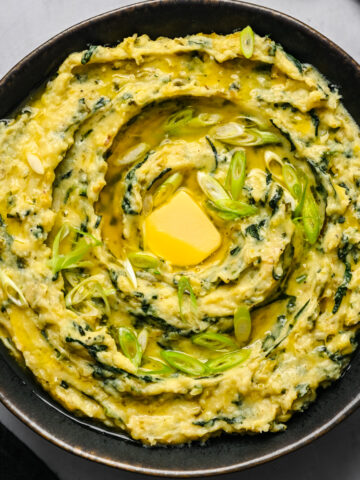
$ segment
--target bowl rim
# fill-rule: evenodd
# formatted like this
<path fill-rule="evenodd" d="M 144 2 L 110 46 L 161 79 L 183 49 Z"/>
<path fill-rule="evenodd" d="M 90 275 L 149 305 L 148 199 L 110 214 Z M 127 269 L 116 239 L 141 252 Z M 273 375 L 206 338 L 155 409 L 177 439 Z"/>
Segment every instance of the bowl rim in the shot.
<path fill-rule="evenodd" d="M 46 440 L 70 453 L 95 462 L 131 472 L 162 477 L 187 478 L 226 474 L 243 470 L 269 462 L 305 446 L 324 435 L 356 410 L 360 405 L 360 392 L 342 409 L 328 421 L 302 438 L 257 458 L 218 468 L 176 471 L 128 464 L 92 453 L 58 438 L 30 417 L 32 416 L 20 408 L 6 396 L 6 391 L 0 384 L 0 402 L 23 423 Z M 241 0 L 142 0 L 142 1 L 125 5 L 85 19 L 61 31 L 34 49 L 13 66 L 0 80 L 0 88 L 8 82 L 11 77 L 26 64 L 60 39 L 74 32 L 78 29 L 99 20 L 103 20 L 119 12 L 131 9 L 141 9 L 145 6 L 161 7 L 165 4 L 185 4 L 190 2 L 200 4 L 210 4 L 216 6 L 222 3 L 264 12 L 270 13 L 304 31 L 308 32 L 317 37 L 328 45 L 330 49 L 337 51 L 347 62 L 351 63 L 354 68 L 360 72 L 360 66 L 358 62 L 334 42 L 312 27 L 292 16 L 266 6 L 245 2 Z"/>

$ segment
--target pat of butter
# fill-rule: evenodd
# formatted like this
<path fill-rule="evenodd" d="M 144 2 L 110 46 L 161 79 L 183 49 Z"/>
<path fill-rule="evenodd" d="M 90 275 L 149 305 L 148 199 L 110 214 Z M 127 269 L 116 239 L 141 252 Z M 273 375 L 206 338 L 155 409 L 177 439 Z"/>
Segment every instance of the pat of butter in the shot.
<path fill-rule="evenodd" d="M 221 242 L 221 236 L 215 227 L 201 208 L 186 192 L 181 190 L 167 203 L 154 211 L 145 219 L 145 241 L 148 248 L 157 255 L 175 265 L 181 266 L 194 265 L 200 263 L 219 247 Z"/>

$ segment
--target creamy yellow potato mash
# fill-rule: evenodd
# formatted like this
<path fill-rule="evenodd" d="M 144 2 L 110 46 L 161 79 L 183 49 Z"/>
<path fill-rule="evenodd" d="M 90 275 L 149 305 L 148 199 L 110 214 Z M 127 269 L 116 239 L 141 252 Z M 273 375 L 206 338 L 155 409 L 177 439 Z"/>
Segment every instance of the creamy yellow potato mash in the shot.
<path fill-rule="evenodd" d="M 43 90 L 34 95 L 15 118 L 0 122 L 0 305 L 0 337 L 21 364 L 29 368 L 43 387 L 68 410 L 118 429 L 147 444 L 173 444 L 205 439 L 222 431 L 234 433 L 281 431 L 293 413 L 304 410 L 315 398 L 318 389 L 339 378 L 356 346 L 355 335 L 360 313 L 359 227 L 360 153 L 359 129 L 342 105 L 338 91 L 312 66 L 301 63 L 268 38 L 261 38 L 248 29 L 225 36 L 200 34 L 175 39 L 132 36 L 113 48 L 96 46 L 69 56 Z"/>

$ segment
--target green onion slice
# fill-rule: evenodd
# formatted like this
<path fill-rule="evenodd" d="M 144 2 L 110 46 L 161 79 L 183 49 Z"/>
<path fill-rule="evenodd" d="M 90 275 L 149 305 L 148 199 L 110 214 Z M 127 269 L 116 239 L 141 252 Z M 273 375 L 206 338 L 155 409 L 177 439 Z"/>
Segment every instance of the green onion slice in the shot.
<path fill-rule="evenodd" d="M 246 127 L 251 128 L 260 128 L 258 129 L 263 130 L 267 127 L 266 126 L 265 122 L 262 121 L 255 117 L 254 117 L 247 115 L 241 114 L 243 115 L 238 115 L 235 120 L 239 121 L 245 124 Z"/>
<path fill-rule="evenodd" d="M 242 363 L 249 357 L 250 353 L 250 349 L 242 349 L 234 352 L 230 352 L 216 358 L 207 361 L 206 364 L 211 373 L 219 373 L 225 371 L 238 365 Z"/>
<path fill-rule="evenodd" d="M 241 217 L 253 215 L 258 211 L 257 207 L 246 203 L 230 199 L 221 199 L 223 200 L 218 200 L 213 203 L 214 208 L 221 211 L 221 212 L 228 213 L 237 217 Z"/>
<path fill-rule="evenodd" d="M 214 332 L 205 332 L 196 335 L 191 338 L 192 342 L 196 345 L 213 350 L 219 351 L 226 349 L 233 348 L 231 349 L 237 348 L 236 343 L 228 336 Z"/>
<path fill-rule="evenodd" d="M 219 200 L 230 199 L 229 195 L 223 187 L 214 177 L 209 174 L 202 171 L 198 171 L 197 175 L 197 179 L 200 187 L 204 193 L 211 201 L 215 202 Z"/>
<path fill-rule="evenodd" d="M 305 235 L 310 244 L 314 244 L 319 236 L 321 228 L 321 220 L 320 215 L 319 208 L 312 193 L 310 188 L 308 187 L 305 194 L 303 207 L 302 210 L 302 217 Z"/>
<path fill-rule="evenodd" d="M 203 112 L 194 117 L 194 110 L 191 108 L 186 108 L 182 110 L 171 115 L 167 120 L 164 125 L 164 130 L 171 135 L 178 135 L 181 133 L 190 133 L 192 128 L 202 128 L 211 126 L 221 122 L 222 116 L 218 114 Z"/>
<path fill-rule="evenodd" d="M 257 146 L 269 144 L 279 144 L 283 140 L 276 134 L 269 131 L 265 131 L 255 128 L 247 128 L 235 122 L 229 122 L 229 123 L 212 128 L 210 134 L 216 139 L 227 144 L 237 146 Z"/>
<path fill-rule="evenodd" d="M 141 364 L 142 352 L 140 345 L 134 332 L 130 328 L 124 327 L 120 327 L 118 330 L 118 338 L 121 349 L 124 355 L 137 367 Z"/>
<path fill-rule="evenodd" d="M 105 313 L 109 316 L 111 312 L 109 303 L 107 297 L 115 293 L 114 289 L 105 290 L 99 281 L 99 277 L 93 276 L 82 281 L 72 288 L 68 293 L 65 298 L 65 303 L 67 308 L 71 308 L 75 305 L 77 305 L 89 298 L 100 298 L 103 300 L 105 307 Z"/>
<path fill-rule="evenodd" d="M 205 127 L 214 125 L 220 122 L 222 118 L 222 116 L 218 114 L 212 113 L 214 114 L 208 113 L 200 113 L 200 114 L 190 120 L 187 125 L 190 127 Z"/>
<path fill-rule="evenodd" d="M 234 315 L 234 332 L 237 343 L 242 346 L 246 344 L 250 336 L 251 332 L 251 318 L 249 310 L 245 305 L 241 305 L 236 311 Z"/>
<path fill-rule="evenodd" d="M 143 360 L 145 363 L 145 365 L 149 364 L 150 366 L 155 368 L 145 368 L 143 365 L 137 372 L 137 374 L 144 375 L 162 375 L 171 374 L 175 371 L 171 366 L 164 363 L 158 359 L 153 357 L 143 356 Z"/>
<path fill-rule="evenodd" d="M 163 203 L 166 199 L 170 197 L 179 187 L 183 181 L 183 176 L 180 172 L 176 172 L 168 177 L 155 191 L 153 197 L 153 205 L 156 207 Z"/>
<path fill-rule="evenodd" d="M 233 154 L 228 171 L 225 184 L 227 191 L 231 193 L 233 200 L 238 200 L 240 196 L 245 180 L 246 168 L 246 155 L 244 150 L 238 150 Z"/>
<path fill-rule="evenodd" d="M 267 170 L 270 172 L 273 177 L 280 181 L 283 181 L 282 171 L 284 163 L 280 157 L 279 155 L 278 155 L 274 152 L 270 150 L 266 150 L 264 154 L 264 159 L 266 166 Z"/>
<path fill-rule="evenodd" d="M 20 288 L 16 284 L 5 272 L 0 270 L 0 278 L 1 286 L 7 298 L 13 303 L 19 307 L 23 308 L 28 305 L 27 301 L 24 296 Z"/>
<path fill-rule="evenodd" d="M 302 194 L 302 187 L 296 171 L 294 167 L 288 163 L 284 163 L 282 167 L 282 174 L 285 184 L 292 195 L 297 201 L 300 201 Z"/>
<path fill-rule="evenodd" d="M 180 371 L 193 376 L 200 376 L 206 373 L 207 370 L 206 365 L 197 359 L 187 354 L 180 352 L 169 350 L 163 350 L 160 352 L 162 359 L 166 362 L 172 367 Z"/>
<path fill-rule="evenodd" d="M 233 221 L 238 219 L 240 215 L 233 213 L 231 213 L 217 209 L 214 203 L 210 201 L 209 200 L 206 204 L 207 208 L 211 210 L 218 217 L 225 221 Z"/>
<path fill-rule="evenodd" d="M 191 108 L 186 108 L 172 114 L 165 123 L 163 129 L 164 127 L 165 132 L 172 134 L 176 134 L 178 129 L 185 126 L 193 117 L 195 111 Z"/>
<path fill-rule="evenodd" d="M 308 179 L 304 174 L 301 179 L 302 187 L 302 193 L 299 201 L 294 211 L 294 216 L 295 218 L 301 216 L 304 204 L 306 191 L 307 191 L 308 181 Z"/>
<path fill-rule="evenodd" d="M 145 352 L 148 342 L 149 334 L 147 329 L 146 327 L 142 329 L 138 335 L 137 339 L 138 339 L 139 344 L 143 353 Z"/>
<path fill-rule="evenodd" d="M 90 234 L 68 225 L 64 224 L 58 232 L 54 240 L 52 250 L 52 257 L 50 260 L 50 265 L 54 274 L 62 270 L 70 268 L 75 268 L 85 266 L 81 261 L 88 252 L 93 248 L 102 244 L 100 241 Z M 68 236 L 71 230 L 81 236 L 81 238 L 75 242 L 75 248 L 66 254 L 60 254 L 59 251 L 61 242 Z"/>
<path fill-rule="evenodd" d="M 243 54 L 245 58 L 249 59 L 253 55 L 254 47 L 254 33 L 251 27 L 247 26 L 241 31 L 240 35 L 240 39 L 241 49 Z"/>
<path fill-rule="evenodd" d="M 228 122 L 230 123 L 223 124 L 217 127 L 213 128 L 210 132 L 213 137 L 218 140 L 224 143 L 235 144 L 239 141 L 245 137 L 245 127 L 235 122 Z"/>
<path fill-rule="evenodd" d="M 118 166 L 124 166 L 138 161 L 141 160 L 150 149 L 150 146 L 146 143 L 140 143 L 126 152 L 124 156 L 119 158 L 116 162 L 117 167 Z"/>
<path fill-rule="evenodd" d="M 123 261 L 123 266 L 127 277 L 130 282 L 135 290 L 137 287 L 137 280 L 136 275 L 134 271 L 133 267 L 129 259 L 127 258 L 126 257 Z"/>
<path fill-rule="evenodd" d="M 280 136 L 274 133 L 269 131 L 265 131 L 253 128 L 254 129 L 247 129 L 247 132 L 253 135 L 254 136 L 254 140 L 250 144 L 249 142 L 248 146 L 257 146 L 269 144 L 279 144 L 283 141 L 282 140 Z"/>
<path fill-rule="evenodd" d="M 156 256 L 152 254 L 147 252 L 140 251 L 138 252 L 132 252 L 128 254 L 128 257 L 131 263 L 134 267 L 145 269 L 151 268 L 155 268 L 159 265 L 160 261 L 159 260 Z"/>
<path fill-rule="evenodd" d="M 185 291 L 188 291 L 190 296 L 190 304 L 191 310 L 193 315 L 196 315 L 197 311 L 197 300 L 191 285 L 190 282 L 189 278 L 185 276 L 183 276 L 179 279 L 178 284 L 178 300 L 181 320 L 185 321 L 184 315 L 183 312 L 183 298 Z"/>

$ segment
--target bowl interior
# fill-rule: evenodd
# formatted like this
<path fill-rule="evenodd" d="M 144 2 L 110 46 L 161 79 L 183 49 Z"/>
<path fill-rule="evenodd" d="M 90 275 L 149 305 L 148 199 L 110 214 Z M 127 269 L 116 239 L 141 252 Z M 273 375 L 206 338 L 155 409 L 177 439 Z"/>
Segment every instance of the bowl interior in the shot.
<path fill-rule="evenodd" d="M 0 399 L 12 411 L 36 431 L 56 444 L 85 457 L 110 465 L 134 471 L 156 475 L 179 476 L 196 476 L 230 472 L 267 461 L 307 443 L 326 431 L 354 409 L 360 402 L 360 354 L 356 353 L 346 374 L 330 388 L 320 392 L 318 400 L 304 413 L 295 415 L 288 425 L 288 429 L 280 434 L 264 434 L 256 436 L 223 436 L 209 440 L 204 447 L 195 442 L 190 448 L 145 448 L 123 435 L 107 431 L 101 426 L 86 420 L 78 419 L 66 412 L 38 387 L 31 374 L 18 367 L 5 350 L 1 347 L 0 376 Z M 360 81 L 360 67 L 340 49 L 320 35 L 294 19 L 265 8 L 230 0 L 168 0 L 167 2 L 153 1 L 123 8 L 91 19 L 64 32 L 40 47 L 16 66 L 0 82 L 0 119 L 10 115 L 32 90 L 42 84 L 71 52 L 84 49 L 90 44 L 114 44 L 135 33 L 171 37 L 201 32 L 229 33 L 250 24 L 259 35 L 268 34 L 301 61 L 313 64 L 332 82 L 340 86 L 344 104 L 360 125 L 360 103 L 358 93 Z"/>

